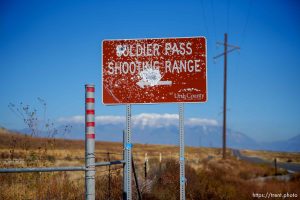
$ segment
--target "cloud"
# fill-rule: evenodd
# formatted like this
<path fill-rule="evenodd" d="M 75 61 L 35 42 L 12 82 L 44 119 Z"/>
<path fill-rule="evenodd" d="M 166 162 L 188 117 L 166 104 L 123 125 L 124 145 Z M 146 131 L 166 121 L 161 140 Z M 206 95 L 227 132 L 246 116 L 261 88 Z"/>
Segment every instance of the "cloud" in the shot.
<path fill-rule="evenodd" d="M 201 125 L 206 126 L 206 125 L 210 126 L 208 125 L 212 126 L 216 126 L 218 125 L 217 121 L 213 119 L 199 118 L 189 118 L 186 123 L 188 125 L 194 126 Z"/>
<path fill-rule="evenodd" d="M 178 121 L 179 117 L 178 114 L 172 114 L 164 113 L 166 114 L 147 113 L 143 113 L 133 116 L 132 121 L 133 119 L 133 125 L 136 126 L 141 126 L 143 129 L 145 126 L 156 127 L 161 127 L 165 126 L 178 125 Z"/>
<path fill-rule="evenodd" d="M 66 117 L 62 117 L 57 120 L 58 122 L 65 123 L 84 123 L 84 116 L 80 115 L 74 115 L 76 116 Z"/>
<path fill-rule="evenodd" d="M 134 115 L 132 117 L 132 125 L 135 126 L 139 126 L 143 128 L 147 126 L 151 127 L 155 127 L 157 128 L 167 126 L 178 126 L 179 122 L 178 123 L 179 115 L 177 114 L 172 114 L 166 113 L 162 114 L 152 113 L 140 113 L 142 114 Z M 125 116 L 124 116 L 102 115 L 104 116 L 96 116 L 95 120 L 96 124 L 105 125 L 111 124 L 114 125 L 121 124 L 125 124 L 125 120 L 126 120 Z M 194 126 L 217 126 L 218 124 L 216 120 L 215 119 L 197 118 L 189 118 L 185 120 L 185 124 L 187 125 Z M 66 117 L 62 117 L 57 120 L 58 122 L 63 123 L 79 123 L 83 124 L 85 119 L 84 116 L 80 115 L 75 115 L 77 116 Z"/>

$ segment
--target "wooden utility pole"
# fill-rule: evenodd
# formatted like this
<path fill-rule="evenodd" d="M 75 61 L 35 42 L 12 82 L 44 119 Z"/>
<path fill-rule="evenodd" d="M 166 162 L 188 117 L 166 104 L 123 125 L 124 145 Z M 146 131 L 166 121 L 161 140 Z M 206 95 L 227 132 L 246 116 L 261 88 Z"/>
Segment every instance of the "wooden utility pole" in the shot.
<path fill-rule="evenodd" d="M 213 58 L 214 60 L 222 56 L 224 56 L 224 84 L 223 109 L 223 153 L 223 159 L 226 159 L 226 120 L 227 102 L 227 54 L 235 50 L 240 49 L 240 47 L 228 44 L 228 36 L 226 32 L 224 35 L 224 43 L 220 42 L 217 42 L 217 45 L 224 45 L 224 52 L 218 55 Z M 230 47 L 232 48 L 228 50 L 228 47 Z"/>

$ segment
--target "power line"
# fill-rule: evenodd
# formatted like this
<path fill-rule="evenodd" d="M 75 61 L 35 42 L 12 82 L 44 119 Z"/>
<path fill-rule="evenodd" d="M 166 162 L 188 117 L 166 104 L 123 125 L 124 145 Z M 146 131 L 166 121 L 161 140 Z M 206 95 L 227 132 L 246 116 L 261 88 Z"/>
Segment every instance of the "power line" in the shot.
<path fill-rule="evenodd" d="M 211 2 L 212 11 L 213 19 L 213 29 L 214 33 L 215 41 L 217 40 L 216 33 L 216 26 L 215 17 L 214 4 L 214 0 L 209 1 Z"/>
<path fill-rule="evenodd" d="M 204 25 L 208 36 L 209 38 L 209 32 L 207 22 L 205 11 L 204 4 L 203 0 L 201 0 L 201 5 L 204 22 Z"/>
<path fill-rule="evenodd" d="M 246 20 L 245 25 L 242 31 L 242 36 L 241 47 L 244 43 L 245 37 L 247 28 L 249 21 L 249 20 L 251 13 L 253 0 L 249 0 L 249 4 L 248 7 Z"/>
<path fill-rule="evenodd" d="M 227 32 L 229 33 L 230 17 L 229 15 L 230 11 L 229 13 L 230 10 L 230 7 L 231 1 L 229 0 L 227 0 Z"/>

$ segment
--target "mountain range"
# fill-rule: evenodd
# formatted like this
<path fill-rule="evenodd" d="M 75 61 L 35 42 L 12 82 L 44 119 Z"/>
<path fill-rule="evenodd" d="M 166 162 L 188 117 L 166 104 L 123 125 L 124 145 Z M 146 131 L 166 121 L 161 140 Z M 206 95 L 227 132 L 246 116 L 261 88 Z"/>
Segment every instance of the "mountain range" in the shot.
<path fill-rule="evenodd" d="M 166 116 L 162 117 L 158 115 L 158 119 L 149 117 L 142 116 L 142 121 L 137 117 L 133 118 L 132 133 L 132 137 L 133 143 L 164 144 L 178 145 L 179 143 L 178 116 L 167 116 L 168 120 L 166 120 Z M 213 121 L 202 119 L 189 119 L 185 124 L 185 144 L 188 146 L 220 147 L 222 147 L 222 127 Z M 243 133 L 228 129 L 227 130 L 227 145 L 229 148 L 242 149 L 264 150 L 294 152 L 300 152 L 300 135 L 294 137 L 284 141 L 268 142 L 259 142 Z M 112 119 L 108 117 L 96 118 L 96 140 L 122 142 L 122 133 L 125 128 L 124 118 L 120 117 L 115 117 Z M 84 139 L 84 134 L 85 128 L 83 123 L 84 119 L 82 115 L 81 118 L 75 118 L 78 120 L 67 120 L 63 119 L 59 120 L 58 133 L 55 137 L 62 137 L 72 139 Z M 61 133 L 65 126 L 61 124 L 67 123 L 72 126 L 70 133 L 63 135 Z M 18 130 L 24 133 L 30 133 L 28 129 Z M 39 135 L 43 137 L 48 135 L 46 133 L 41 131 Z"/>

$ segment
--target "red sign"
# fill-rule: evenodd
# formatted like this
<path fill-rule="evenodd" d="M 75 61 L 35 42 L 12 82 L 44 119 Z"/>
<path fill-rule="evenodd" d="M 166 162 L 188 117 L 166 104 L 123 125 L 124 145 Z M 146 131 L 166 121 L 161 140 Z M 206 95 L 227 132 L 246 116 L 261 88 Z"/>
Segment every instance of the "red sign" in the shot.
<path fill-rule="evenodd" d="M 150 103 L 201 102 L 207 101 L 206 58 L 206 39 L 203 37 L 193 37 L 191 38 L 175 38 L 153 39 L 106 40 L 104 40 L 102 46 L 102 58 L 103 104 L 139 104 Z"/>

